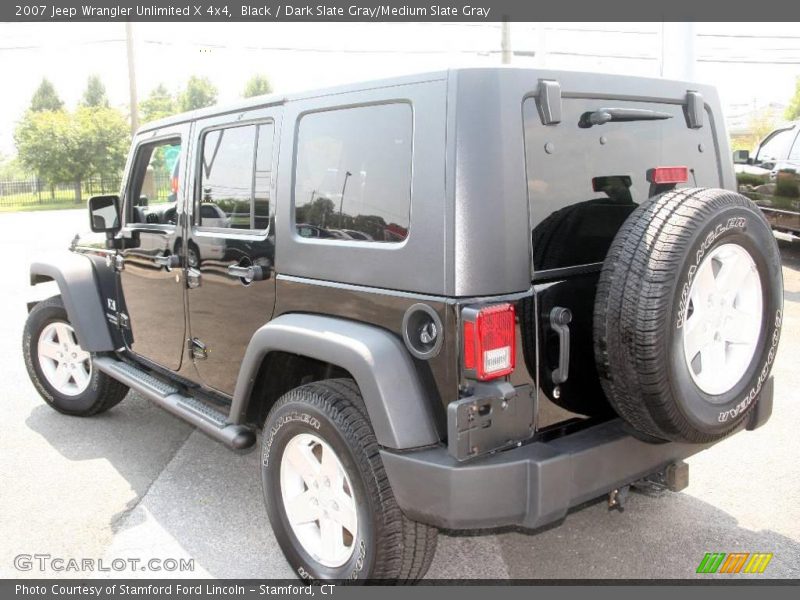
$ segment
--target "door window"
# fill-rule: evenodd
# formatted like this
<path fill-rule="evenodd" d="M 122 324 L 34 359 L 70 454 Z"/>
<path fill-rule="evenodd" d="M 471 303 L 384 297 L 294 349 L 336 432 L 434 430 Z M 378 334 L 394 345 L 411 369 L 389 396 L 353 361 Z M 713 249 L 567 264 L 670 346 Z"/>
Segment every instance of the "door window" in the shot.
<path fill-rule="evenodd" d="M 198 223 L 201 227 L 264 231 L 268 229 L 271 213 L 272 150 L 274 130 L 273 122 L 211 130 L 203 136 L 200 170 L 200 191 L 198 215 Z"/>
<path fill-rule="evenodd" d="M 129 188 L 127 220 L 130 224 L 175 225 L 176 220 L 181 158 L 181 143 L 179 139 L 170 139 L 142 145 L 137 152 Z"/>

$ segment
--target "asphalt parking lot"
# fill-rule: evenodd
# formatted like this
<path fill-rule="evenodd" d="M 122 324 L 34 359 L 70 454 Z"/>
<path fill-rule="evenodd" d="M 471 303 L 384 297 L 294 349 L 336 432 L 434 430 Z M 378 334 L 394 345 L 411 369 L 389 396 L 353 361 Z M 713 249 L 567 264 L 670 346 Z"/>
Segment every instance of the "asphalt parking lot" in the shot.
<path fill-rule="evenodd" d="M 132 392 L 115 410 L 87 420 L 59 415 L 44 404 L 30 383 L 21 357 L 21 335 L 26 313 L 25 303 L 35 295 L 27 281 L 27 265 L 37 253 L 66 248 L 74 232 L 85 228 L 86 214 L 84 210 L 0 214 L 0 315 L 0 343 L 2 416 L 0 420 L 0 577 L 93 576 L 91 572 L 18 571 L 13 558 L 20 554 L 49 554 L 54 557 L 106 559 L 194 558 L 195 570 L 189 573 L 152 573 L 129 570 L 118 575 L 274 578 L 292 575 L 272 535 L 262 503 L 256 453 L 234 454 Z M 624 512 L 609 511 L 604 501 L 571 512 L 562 523 L 539 531 L 441 535 L 430 578 L 692 578 L 705 552 L 770 552 L 775 554 L 763 577 L 800 578 L 800 402 L 800 245 L 781 244 L 785 291 L 784 329 L 774 370 L 776 389 L 774 413 L 768 425 L 754 432 L 740 434 L 689 460 L 691 485 L 683 492 L 652 497 L 633 493 Z"/>

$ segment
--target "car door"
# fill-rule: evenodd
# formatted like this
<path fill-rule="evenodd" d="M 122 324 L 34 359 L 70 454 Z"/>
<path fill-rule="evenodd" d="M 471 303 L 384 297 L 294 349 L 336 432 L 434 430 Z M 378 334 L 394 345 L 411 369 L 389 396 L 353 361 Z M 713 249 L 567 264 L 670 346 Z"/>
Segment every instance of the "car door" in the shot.
<path fill-rule="evenodd" d="M 755 156 L 749 164 L 737 166 L 737 179 L 739 190 L 757 203 L 773 228 L 781 228 L 781 221 L 786 219 L 782 211 L 791 211 L 794 205 L 798 182 L 796 164 L 793 167 L 790 151 L 798 133 L 798 126 L 790 126 L 773 132 L 760 144 Z"/>
<path fill-rule="evenodd" d="M 124 249 L 120 251 L 117 262 L 123 330 L 129 350 L 139 357 L 168 369 L 180 369 L 185 339 L 184 283 L 181 268 L 182 238 L 182 217 L 184 210 L 186 160 L 182 159 L 189 141 L 190 125 L 182 124 L 159 129 L 137 140 L 123 193 L 123 226 L 119 234 L 124 240 Z"/>
<path fill-rule="evenodd" d="M 800 235 L 800 127 L 796 126 L 794 130 L 798 130 L 798 134 L 794 141 L 786 163 L 778 171 L 776 175 L 776 191 L 773 203 L 774 210 L 771 220 L 773 227 L 780 230 L 793 233 L 795 236 Z"/>
<path fill-rule="evenodd" d="M 192 178 L 194 189 L 191 205 L 191 223 L 187 254 L 190 265 L 187 274 L 190 345 L 198 376 L 203 384 L 231 396 L 247 345 L 254 332 L 271 318 L 275 301 L 275 286 L 273 271 L 275 255 L 274 232 L 276 144 L 280 127 L 280 107 L 268 107 L 237 115 L 212 118 L 197 123 L 194 145 L 197 149 Z"/>

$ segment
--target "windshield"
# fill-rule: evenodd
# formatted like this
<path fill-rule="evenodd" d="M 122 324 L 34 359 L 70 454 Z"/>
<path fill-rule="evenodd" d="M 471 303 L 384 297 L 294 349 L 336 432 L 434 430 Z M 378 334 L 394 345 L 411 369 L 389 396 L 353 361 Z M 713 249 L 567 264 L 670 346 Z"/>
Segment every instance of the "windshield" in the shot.
<path fill-rule="evenodd" d="M 770 136 L 760 146 L 756 159 L 757 163 L 773 162 L 787 158 L 789 148 L 795 136 L 794 128 L 777 131 Z"/>

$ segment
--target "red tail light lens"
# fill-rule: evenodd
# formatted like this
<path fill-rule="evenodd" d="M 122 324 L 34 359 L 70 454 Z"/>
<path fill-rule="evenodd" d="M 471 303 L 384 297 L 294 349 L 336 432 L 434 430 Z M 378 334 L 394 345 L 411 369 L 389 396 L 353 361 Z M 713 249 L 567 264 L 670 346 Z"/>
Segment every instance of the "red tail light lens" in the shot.
<path fill-rule="evenodd" d="M 179 181 L 178 177 L 172 177 L 171 180 L 171 192 L 177 194 L 179 187 Z"/>
<path fill-rule="evenodd" d="M 490 306 L 479 310 L 466 309 L 462 312 L 463 324 L 463 358 L 465 370 L 479 380 L 484 381 L 508 375 L 514 371 L 516 346 L 515 331 L 515 307 L 511 304 L 506 303 Z"/>
<path fill-rule="evenodd" d="M 657 167 L 650 170 L 648 174 L 648 179 L 651 183 L 658 184 L 669 184 L 684 183 L 688 181 L 688 167 L 684 166 L 674 166 L 670 167 Z"/>

